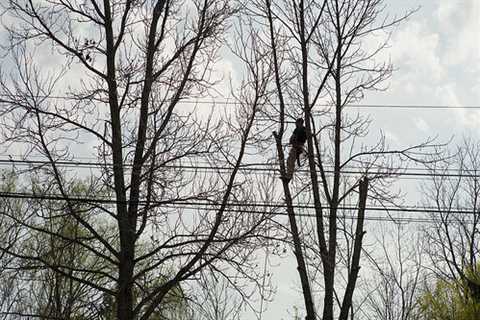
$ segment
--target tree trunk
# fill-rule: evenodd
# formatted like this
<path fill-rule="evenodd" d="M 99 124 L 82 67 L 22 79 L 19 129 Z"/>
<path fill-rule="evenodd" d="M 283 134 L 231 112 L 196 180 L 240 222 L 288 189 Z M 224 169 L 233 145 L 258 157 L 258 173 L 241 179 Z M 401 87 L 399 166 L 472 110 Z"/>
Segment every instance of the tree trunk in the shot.
<path fill-rule="evenodd" d="M 362 242 L 365 231 L 363 229 L 364 223 L 366 202 L 368 191 L 369 182 L 367 176 L 364 179 L 360 181 L 359 188 L 359 206 L 358 211 L 353 253 L 351 267 L 349 274 L 348 281 L 343 300 L 340 313 L 339 320 L 348 320 L 348 315 L 351 308 L 353 295 L 360 268 L 360 257 L 362 246 Z"/>
<path fill-rule="evenodd" d="M 286 204 L 287 204 L 287 210 L 294 246 L 294 253 L 297 263 L 297 270 L 300 277 L 306 312 L 306 320 L 316 320 L 316 315 L 313 298 L 310 286 L 305 260 L 303 253 L 300 235 L 295 216 L 292 203 L 292 199 L 288 184 L 288 181 L 282 178 L 282 183 L 284 191 Z M 278 156 L 279 156 L 280 170 L 282 177 L 284 177 L 286 172 L 284 163 L 285 163 L 280 137 L 274 133 L 276 141 Z"/>

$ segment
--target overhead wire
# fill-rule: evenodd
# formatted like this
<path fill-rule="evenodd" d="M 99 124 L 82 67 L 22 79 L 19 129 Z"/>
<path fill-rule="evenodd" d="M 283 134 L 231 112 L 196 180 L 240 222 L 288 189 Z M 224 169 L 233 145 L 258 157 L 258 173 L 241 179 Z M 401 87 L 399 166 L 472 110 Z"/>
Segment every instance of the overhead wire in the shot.
<path fill-rule="evenodd" d="M 420 169 L 395 168 L 397 167 L 379 167 L 376 169 L 367 171 L 373 175 L 388 175 L 397 178 L 409 178 L 424 179 L 421 177 L 467 178 L 480 178 L 480 174 L 465 173 L 431 172 L 408 172 L 407 170 L 417 171 Z M 107 163 L 91 161 L 83 161 L 65 160 L 52 162 L 44 160 L 14 159 L 0 159 L 0 166 L 10 166 L 14 165 L 29 166 L 42 166 L 54 164 L 60 167 L 79 167 L 84 168 L 115 167 L 115 163 Z M 180 165 L 168 164 L 161 167 L 171 169 L 183 169 L 193 171 L 209 172 L 214 171 L 230 171 L 234 168 L 230 166 L 208 165 L 203 164 L 193 165 L 182 164 Z M 278 173 L 279 169 L 275 167 L 275 163 L 270 164 L 262 163 L 245 164 L 240 166 L 239 171 L 258 172 L 261 174 Z M 362 169 L 358 166 L 351 166 L 349 169 L 341 170 L 341 174 L 352 175 L 362 175 L 366 173 L 365 171 L 353 170 L 351 169 Z M 133 163 L 122 163 L 122 167 L 133 168 Z M 480 172 L 477 170 L 454 170 L 460 172 Z M 328 174 L 332 174 L 336 171 L 329 169 L 323 171 Z M 302 173 L 309 172 L 306 169 L 300 169 L 296 171 Z"/>
<path fill-rule="evenodd" d="M 422 218 L 417 217 L 381 216 L 371 216 L 369 215 L 364 217 L 364 220 L 380 222 L 390 222 L 399 223 L 401 222 L 406 223 L 410 222 L 415 223 L 454 223 L 459 221 L 451 218 L 446 219 L 427 217 Z M 224 211 L 229 212 L 239 213 L 258 214 L 265 214 L 265 211 L 248 209 L 234 209 L 228 208 Z M 337 217 L 339 219 L 354 220 L 358 220 L 358 217 L 354 215 L 338 214 Z M 316 215 L 302 212 L 298 213 L 294 213 L 296 217 L 312 218 L 316 218 Z M 192 209 L 191 207 L 178 205 L 172 205 L 173 208 L 180 209 Z M 288 216 L 288 212 L 276 212 L 272 215 L 281 216 Z M 209 211 L 213 209 L 205 207 L 197 207 L 193 209 Z M 472 221 L 466 220 L 462 220 L 463 223 L 472 223 Z M 323 217 L 327 218 L 330 216 L 326 213 Z M 322 207 L 326 210 L 329 210 L 329 207 Z M 367 206 L 366 211 L 371 210 Z M 292 208 L 296 208 L 295 204 Z M 340 207 L 339 209 L 345 209 Z M 356 210 L 359 208 L 353 208 Z"/>
<path fill-rule="evenodd" d="M 352 108 L 387 109 L 437 109 L 456 110 L 467 109 L 480 110 L 480 105 L 465 105 L 461 106 L 457 105 L 434 105 L 414 104 L 410 105 L 404 104 L 346 104 L 345 107 Z M 216 98 L 211 99 L 182 99 L 177 103 L 184 104 L 203 105 L 207 104 L 212 105 L 239 105 L 242 103 L 223 98 L 220 99 Z M 30 98 L 60 100 L 77 100 L 94 98 L 88 95 L 83 96 L 81 95 L 37 95 L 32 97 L 26 97 Z M 25 98 L 25 96 L 19 95 L 12 95 L 0 94 L 0 98 Z M 319 107 L 330 107 L 330 104 L 318 104 Z M 288 106 L 296 106 L 299 104 L 291 103 L 284 103 Z M 0 99 L 0 103 L 9 103 L 10 101 Z M 279 105 L 277 104 L 268 103 L 271 105 Z"/>
<path fill-rule="evenodd" d="M 350 108 L 401 109 L 447 109 L 451 110 L 474 109 L 480 109 L 480 106 L 419 105 L 397 105 L 375 104 L 349 104 L 345 106 Z M 478 174 L 453 173 L 395 172 L 387 172 L 377 171 L 372 174 L 386 175 L 390 174 L 398 178 L 419 177 L 438 177 L 459 178 L 463 177 L 474 178 L 480 178 Z M 85 161 L 58 161 L 54 164 L 61 166 L 72 166 L 90 168 L 94 168 L 102 166 L 114 166 L 114 164 L 107 164 L 99 162 Z M 177 169 L 198 170 L 210 171 L 217 170 L 232 170 L 232 167 L 218 166 L 192 165 L 168 165 L 167 168 Z M 200 105 L 204 104 L 215 105 L 239 105 L 239 102 L 227 100 L 199 100 L 185 99 L 179 101 L 179 103 Z M 51 163 L 47 161 L 7 159 L 0 159 L 0 165 L 47 165 Z M 406 212 L 425 213 L 432 212 L 432 209 L 422 208 L 392 208 L 381 207 L 377 208 L 369 208 L 367 210 L 393 212 Z M 273 167 L 276 164 L 271 164 L 271 168 L 248 166 L 242 166 L 240 170 L 264 173 L 271 172 L 278 172 L 278 169 Z M 84 97 L 78 96 L 71 96 L 51 95 L 49 96 L 38 96 L 29 98 L 53 99 L 74 100 L 82 99 Z M 118 203 L 118 201 L 110 199 L 84 199 L 82 200 L 109 203 Z M 342 170 L 342 174 L 363 174 L 366 172 L 351 170 Z M 52 195 L 42 199 L 59 200 L 67 200 L 56 195 Z M 383 168 L 386 170 L 412 170 L 408 168 Z M 453 210 L 457 213 L 471 213 L 470 211 L 460 210 Z M 0 94 L 0 98 L 3 97 L 11 98 L 16 96 Z M 344 207 L 343 210 L 352 210 L 357 209 L 354 207 Z M 9 103 L 9 101 L 0 99 L 0 103 Z M 468 172 L 471 170 L 465 169 L 457 172 Z M 326 170 L 326 173 L 334 173 L 334 170 Z M 413 170 L 428 170 L 424 168 L 417 168 Z M 318 106 L 329 107 L 330 105 L 323 104 Z M 391 217 L 379 217 L 386 219 L 390 221 Z M 132 166 L 132 164 L 122 164 L 127 167 Z M 74 199 L 79 202 L 82 199 Z M 4 193 L 0 197 L 5 197 Z M 305 170 L 299 170 L 300 173 Z M 471 171 L 477 172 L 475 169 Z"/>
<path fill-rule="evenodd" d="M 15 162 L 15 161 L 27 163 L 37 161 L 40 163 L 50 163 L 50 161 L 44 160 L 35 160 L 27 159 L 24 155 L 16 154 L 7 154 L 3 156 L 9 158 L 5 159 L 0 159 L 0 162 Z M 424 167 L 411 167 L 413 166 L 405 167 L 397 167 L 393 168 L 385 166 L 379 165 L 373 165 L 374 168 L 381 169 L 409 170 L 420 171 L 431 171 L 431 168 Z M 98 161 L 98 157 L 88 156 L 77 156 L 76 154 L 75 159 L 92 160 L 90 161 L 84 161 L 80 163 L 91 163 L 104 165 L 111 166 L 115 166 L 114 164 L 101 162 Z M 246 163 L 242 164 L 242 167 L 263 167 L 277 166 L 277 163 L 259 162 L 253 163 Z M 442 168 L 438 168 L 445 172 L 480 172 L 480 170 L 476 169 L 472 169 L 464 168 L 460 169 Z M 28 155 L 28 158 L 46 159 L 41 155 L 32 154 Z M 67 162 L 71 162 L 75 163 L 80 161 L 72 159 L 70 161 L 69 159 L 56 161 L 55 163 Z M 349 165 L 344 168 L 354 169 L 360 167 L 358 166 Z M 358 161 L 356 163 L 369 165 L 370 163 L 363 161 Z M 132 164 L 124 162 L 123 165 L 130 165 Z"/>
<path fill-rule="evenodd" d="M 93 197 L 77 196 L 67 197 L 57 194 L 38 194 L 18 192 L 0 192 L 0 198 L 17 199 L 43 200 L 58 201 L 68 201 L 84 203 L 117 204 L 131 204 L 135 201 L 122 201 L 107 197 Z M 480 213 L 462 208 L 441 208 L 422 206 L 406 206 L 402 207 L 394 206 L 375 206 L 369 205 L 364 209 L 368 211 L 394 213 L 417 213 L 432 214 L 439 213 L 458 214 L 466 216 L 475 215 Z M 216 202 L 204 200 L 186 201 L 188 200 L 167 200 L 161 201 L 153 200 L 149 201 L 145 200 L 139 200 L 134 202 L 137 204 L 162 205 L 166 208 L 171 207 L 185 209 L 192 209 L 210 211 L 216 210 L 221 204 Z M 278 202 L 274 203 L 244 201 L 246 202 L 230 202 L 226 204 L 226 212 L 266 214 L 267 209 L 276 210 L 287 209 L 287 204 Z M 443 221 L 439 218 L 425 217 L 366 216 L 365 220 L 386 221 L 392 221 L 406 219 L 412 219 L 418 222 Z M 304 203 L 300 203 L 291 206 L 296 209 L 313 210 L 316 206 Z M 337 206 L 337 209 L 344 211 L 351 211 L 358 210 L 358 206 L 351 204 Z M 299 217 L 316 217 L 316 215 L 303 212 L 294 214 Z M 353 220 L 358 219 L 353 215 L 347 215 L 343 214 L 338 217 Z M 288 212 L 277 212 L 271 214 L 280 215 L 288 215 Z M 323 206 L 323 210 L 330 210 L 331 206 Z M 246 207 L 261 208 L 266 210 L 251 209 Z"/>

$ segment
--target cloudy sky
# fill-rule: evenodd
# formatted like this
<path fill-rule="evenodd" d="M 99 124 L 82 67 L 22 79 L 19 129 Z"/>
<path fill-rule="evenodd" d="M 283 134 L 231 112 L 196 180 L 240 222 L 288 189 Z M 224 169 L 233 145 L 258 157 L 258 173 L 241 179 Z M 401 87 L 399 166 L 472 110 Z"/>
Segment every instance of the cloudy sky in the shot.
<path fill-rule="evenodd" d="M 480 109 L 463 109 L 457 107 L 466 106 L 480 106 L 480 8 L 480 0 L 406 0 L 402 1 L 388 0 L 386 11 L 392 14 L 401 14 L 410 9 L 420 8 L 414 15 L 395 29 L 390 44 L 390 48 L 383 54 L 386 59 L 390 57 L 396 70 L 389 82 L 388 89 L 383 92 L 367 93 L 363 104 L 388 105 L 449 106 L 449 109 L 397 109 L 389 108 L 361 109 L 371 115 L 373 122 L 371 127 L 372 135 L 383 129 L 391 145 L 405 146 L 419 141 L 428 137 L 437 136 L 439 140 L 445 141 L 452 137 L 457 140 L 465 136 L 477 136 L 480 132 Z M 276 297 L 264 315 L 264 319 L 291 319 L 294 304 L 301 308 L 302 304 L 297 278 L 294 265 L 288 266 L 284 264 L 273 269 L 274 277 L 278 289 Z M 407 201 L 413 205 L 417 200 L 414 195 L 416 187 L 408 187 Z"/>
<path fill-rule="evenodd" d="M 419 7 L 419 11 L 395 30 L 388 53 L 396 69 L 390 81 L 389 89 L 385 92 L 367 94 L 364 103 L 396 105 L 445 105 L 453 107 L 479 105 L 480 90 L 480 67 L 478 63 L 480 56 L 480 2 L 473 0 L 447 0 L 441 1 L 427 0 L 421 1 L 409 0 L 407 1 L 391 1 L 390 11 L 400 13 L 410 8 Z M 405 133 L 407 127 L 410 134 L 414 133 L 417 137 L 421 135 L 438 135 L 444 138 L 453 135 L 476 134 L 480 117 L 479 110 L 404 109 L 396 111 L 391 109 L 384 110 L 370 110 L 378 126 L 389 132 L 393 140 L 411 138 Z"/>
<path fill-rule="evenodd" d="M 396 70 L 388 83 L 388 89 L 383 92 L 367 93 L 363 104 L 386 105 L 449 106 L 449 109 L 417 109 L 389 108 L 361 109 L 370 114 L 373 120 L 371 128 L 373 134 L 384 131 L 391 145 L 405 146 L 421 141 L 428 137 L 438 136 L 439 141 L 445 141 L 452 137 L 477 136 L 480 132 L 480 109 L 464 109 L 460 106 L 480 106 L 480 18 L 480 0 L 386 0 L 386 12 L 399 15 L 411 9 L 419 8 L 415 14 L 396 28 L 393 33 L 389 48 L 383 54 L 385 59 L 391 59 Z M 302 307 L 301 295 L 298 290 L 295 266 L 284 260 L 279 267 L 272 268 L 273 278 L 277 287 L 277 295 L 263 315 L 263 319 L 291 319 L 294 306 Z M 416 200 L 410 195 L 411 202 Z M 0 39 L 5 33 L 0 33 Z M 247 320 L 254 319 L 246 316 Z"/>

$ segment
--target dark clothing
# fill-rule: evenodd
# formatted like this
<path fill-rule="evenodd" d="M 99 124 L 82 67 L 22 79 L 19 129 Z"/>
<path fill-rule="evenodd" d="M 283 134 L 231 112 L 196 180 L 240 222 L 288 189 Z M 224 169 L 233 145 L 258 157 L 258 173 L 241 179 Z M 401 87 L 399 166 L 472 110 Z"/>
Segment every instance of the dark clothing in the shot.
<path fill-rule="evenodd" d="M 305 127 L 301 126 L 303 127 L 296 127 L 292 134 L 291 138 L 290 139 L 290 144 L 295 145 L 303 145 L 305 142 L 307 138 Z"/>
<path fill-rule="evenodd" d="M 287 158 L 287 163 L 286 178 L 290 180 L 292 178 L 295 168 L 295 162 L 296 160 L 298 164 L 300 167 L 300 155 L 303 151 L 301 146 L 292 146 L 290 150 L 289 154 Z"/>
<path fill-rule="evenodd" d="M 295 159 L 300 167 L 300 155 L 303 151 L 303 146 L 307 138 L 306 131 L 304 126 L 297 126 L 295 130 L 294 130 L 290 139 L 291 148 L 287 160 L 287 167 L 286 178 L 290 180 L 293 176 L 295 165 Z"/>

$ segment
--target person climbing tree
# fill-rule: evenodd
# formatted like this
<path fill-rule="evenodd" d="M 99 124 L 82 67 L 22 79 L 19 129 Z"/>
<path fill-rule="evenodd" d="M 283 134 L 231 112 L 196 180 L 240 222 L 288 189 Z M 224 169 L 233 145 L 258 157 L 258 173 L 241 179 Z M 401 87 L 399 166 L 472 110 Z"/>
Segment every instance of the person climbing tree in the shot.
<path fill-rule="evenodd" d="M 296 123 L 296 127 L 292 134 L 289 141 L 291 148 L 287 160 L 287 167 L 286 174 L 285 178 L 290 181 L 293 176 L 295 165 L 295 159 L 300 167 L 300 155 L 303 151 L 303 146 L 307 138 L 306 134 L 306 130 L 303 124 L 304 122 L 303 118 L 298 118 L 295 123 Z"/>

